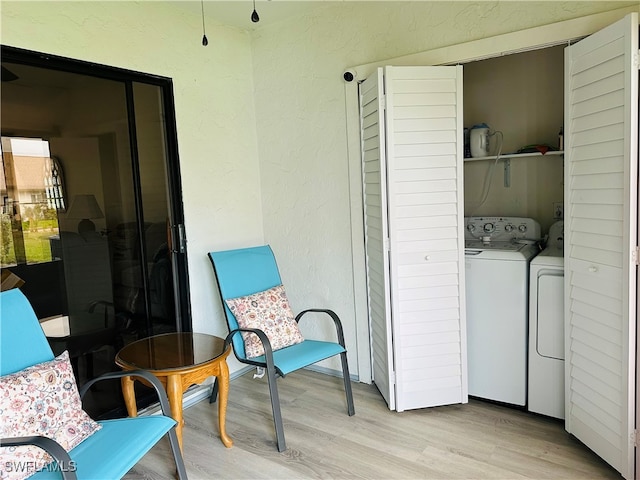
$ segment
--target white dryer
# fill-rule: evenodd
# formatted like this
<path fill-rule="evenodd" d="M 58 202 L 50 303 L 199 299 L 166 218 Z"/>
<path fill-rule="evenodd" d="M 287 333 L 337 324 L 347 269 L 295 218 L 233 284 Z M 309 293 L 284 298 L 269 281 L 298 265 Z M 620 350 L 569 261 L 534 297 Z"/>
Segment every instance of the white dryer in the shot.
<path fill-rule="evenodd" d="M 528 389 L 528 411 L 564 420 L 564 377 L 565 371 L 564 358 L 564 289 L 563 222 L 559 221 L 551 225 L 547 246 L 530 264 L 529 344 Z"/>
<path fill-rule="evenodd" d="M 517 217 L 466 217 L 465 248 L 467 329 L 468 394 L 472 396 L 524 407 L 526 403 L 528 302 L 529 294 L 529 262 L 539 252 L 540 226 L 534 219 Z"/>

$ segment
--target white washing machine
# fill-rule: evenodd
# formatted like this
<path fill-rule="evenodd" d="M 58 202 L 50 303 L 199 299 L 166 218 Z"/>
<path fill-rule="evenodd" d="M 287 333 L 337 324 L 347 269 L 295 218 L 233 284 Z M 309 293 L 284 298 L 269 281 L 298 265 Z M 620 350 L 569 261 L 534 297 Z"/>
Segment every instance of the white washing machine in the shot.
<path fill-rule="evenodd" d="M 561 419 L 565 418 L 564 393 L 565 356 L 564 351 L 564 291 L 563 222 L 559 221 L 551 225 L 547 247 L 530 263 L 529 353 L 528 392 L 528 407 L 529 411 Z"/>
<path fill-rule="evenodd" d="M 529 281 L 529 262 L 539 252 L 540 226 L 534 219 L 515 217 L 467 217 L 465 221 L 465 258 L 467 326 L 468 392 L 470 396 L 521 406 L 526 405 L 527 369 L 527 344 Z"/>

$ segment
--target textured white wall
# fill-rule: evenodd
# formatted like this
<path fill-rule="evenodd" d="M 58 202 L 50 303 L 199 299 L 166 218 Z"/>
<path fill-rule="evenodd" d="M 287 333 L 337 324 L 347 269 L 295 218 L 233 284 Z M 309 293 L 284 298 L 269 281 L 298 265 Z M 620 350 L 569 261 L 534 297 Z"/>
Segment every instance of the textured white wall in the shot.
<path fill-rule="evenodd" d="M 295 309 L 321 305 L 335 309 L 344 321 L 352 372 L 358 374 L 357 347 L 367 350 L 368 345 L 356 345 L 353 276 L 363 277 L 364 271 L 352 271 L 350 201 L 343 71 L 348 67 L 635 4 L 626 2 L 328 2 L 313 13 L 259 28 L 250 33 L 216 24 L 214 18 L 207 18 L 208 48 L 200 46 L 201 22 L 198 8 L 183 8 L 180 2 L 1 2 L 2 44 L 166 76 L 173 78 L 188 246 L 194 330 L 222 334 L 225 330 L 206 253 L 210 250 L 270 242 L 278 257 L 282 276 Z M 329 336 L 331 329 L 327 322 L 326 328 L 302 330 L 309 335 Z M 338 368 L 336 362 L 328 362 L 329 368 Z"/>

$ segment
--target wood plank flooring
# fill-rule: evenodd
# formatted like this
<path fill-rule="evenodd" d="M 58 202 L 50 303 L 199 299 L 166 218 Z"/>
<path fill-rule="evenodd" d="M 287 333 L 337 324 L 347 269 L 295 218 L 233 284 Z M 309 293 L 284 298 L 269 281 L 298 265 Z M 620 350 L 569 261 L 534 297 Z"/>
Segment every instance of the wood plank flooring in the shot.
<path fill-rule="evenodd" d="M 203 401 L 185 410 L 184 457 L 189 479 L 549 479 L 622 479 L 620 475 L 581 443 L 565 432 L 561 422 L 513 409 L 475 400 L 467 404 L 401 412 L 390 412 L 374 385 L 353 383 L 356 416 L 348 417 L 341 379 L 310 371 L 294 372 L 278 382 L 288 450 L 282 453 L 277 452 L 266 378 L 253 380 L 251 372 L 231 381 L 227 417 L 227 431 L 235 443 L 229 450 L 223 446 L 218 435 L 217 405 Z M 125 479 L 174 479 L 174 468 L 167 440 L 163 440 L 127 475 Z"/>

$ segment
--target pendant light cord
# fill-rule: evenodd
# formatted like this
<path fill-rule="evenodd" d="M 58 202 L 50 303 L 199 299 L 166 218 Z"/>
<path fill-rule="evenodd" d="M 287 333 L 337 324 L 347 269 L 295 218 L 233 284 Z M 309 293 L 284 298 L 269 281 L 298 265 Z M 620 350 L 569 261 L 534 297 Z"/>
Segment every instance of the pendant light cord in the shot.
<path fill-rule="evenodd" d="M 205 24 L 204 5 L 204 0 L 201 0 L 202 21 L 203 35 L 202 39 L 202 43 L 203 47 L 208 45 L 208 40 L 206 36 L 205 28 Z"/>

